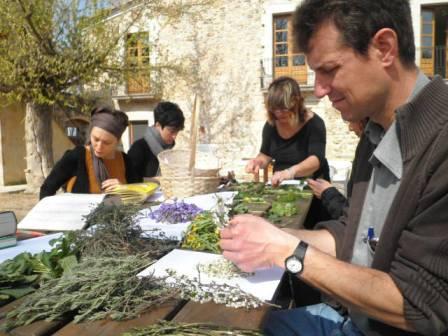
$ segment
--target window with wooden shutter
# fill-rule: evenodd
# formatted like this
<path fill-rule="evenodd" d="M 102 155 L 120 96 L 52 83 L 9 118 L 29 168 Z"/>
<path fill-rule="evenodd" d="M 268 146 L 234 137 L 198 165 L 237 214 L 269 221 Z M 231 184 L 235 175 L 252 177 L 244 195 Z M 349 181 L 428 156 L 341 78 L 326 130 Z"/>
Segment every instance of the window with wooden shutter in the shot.
<path fill-rule="evenodd" d="M 293 39 L 292 18 L 292 14 L 286 14 L 284 15 L 276 15 L 273 19 L 273 60 L 274 78 L 277 78 L 281 76 L 289 76 L 295 79 L 302 84 L 307 84 L 307 68 L 304 54 L 299 52 L 295 46 Z"/>
<path fill-rule="evenodd" d="M 150 89 L 150 58 L 149 37 L 147 32 L 140 32 L 138 33 L 128 34 L 126 42 L 126 63 L 129 69 L 129 73 L 127 77 L 127 88 L 128 94 L 148 93 Z"/>
<path fill-rule="evenodd" d="M 422 72 L 428 76 L 434 76 L 434 41 L 435 37 L 434 20 L 434 13 L 432 10 L 424 9 L 421 12 L 421 56 L 420 67 Z"/>

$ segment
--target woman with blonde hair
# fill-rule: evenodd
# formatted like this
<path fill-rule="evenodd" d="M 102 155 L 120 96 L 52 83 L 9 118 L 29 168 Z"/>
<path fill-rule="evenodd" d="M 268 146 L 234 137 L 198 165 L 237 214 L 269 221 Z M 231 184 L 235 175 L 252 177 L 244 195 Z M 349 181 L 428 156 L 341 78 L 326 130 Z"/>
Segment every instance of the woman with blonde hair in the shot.
<path fill-rule="evenodd" d="M 326 131 L 324 122 L 319 116 L 306 108 L 300 90 L 299 84 L 293 79 L 289 77 L 279 77 L 270 84 L 267 95 L 266 104 L 268 119 L 264 126 L 262 134 L 262 144 L 259 154 L 246 165 L 246 173 L 258 174 L 259 169 L 265 168 L 272 160 L 274 173 L 271 180 L 272 184 L 277 187 L 282 181 L 304 177 L 308 177 L 329 179 L 329 170 L 327 161 L 325 157 L 326 137 Z M 309 212 L 316 212 L 312 217 L 318 217 L 311 220 L 313 226 L 318 219 L 324 219 L 328 217 L 319 215 L 318 205 L 314 204 Z"/>
<path fill-rule="evenodd" d="M 305 108 L 299 85 L 294 79 L 287 77 L 280 77 L 273 81 L 269 87 L 266 102 L 268 120 L 264 126 L 262 136 L 262 143 L 260 151 L 256 158 L 250 160 L 246 167 L 246 172 L 256 174 L 260 168 L 264 168 L 274 159 L 274 174 L 272 178 L 272 184 L 277 185 L 285 180 L 310 176 L 324 176 L 329 174 L 325 157 L 326 135 L 325 125 L 322 119 L 317 115 Z"/>

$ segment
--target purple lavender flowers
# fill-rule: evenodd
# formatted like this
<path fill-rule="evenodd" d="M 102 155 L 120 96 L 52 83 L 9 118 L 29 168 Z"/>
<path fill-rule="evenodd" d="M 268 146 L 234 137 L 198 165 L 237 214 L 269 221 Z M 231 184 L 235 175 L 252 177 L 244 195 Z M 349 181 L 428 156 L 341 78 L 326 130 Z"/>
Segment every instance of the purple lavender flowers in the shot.
<path fill-rule="evenodd" d="M 157 222 L 167 222 L 172 224 L 179 223 L 183 223 L 191 221 L 196 215 L 204 210 L 193 204 L 189 204 L 182 201 L 174 201 L 174 203 L 162 203 L 159 208 L 149 213 L 149 217 Z"/>

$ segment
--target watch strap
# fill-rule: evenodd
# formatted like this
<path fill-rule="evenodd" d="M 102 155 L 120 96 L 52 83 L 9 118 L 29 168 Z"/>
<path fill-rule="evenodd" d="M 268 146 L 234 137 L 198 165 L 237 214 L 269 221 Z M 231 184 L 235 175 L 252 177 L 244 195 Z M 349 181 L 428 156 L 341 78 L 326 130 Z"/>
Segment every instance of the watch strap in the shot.
<path fill-rule="evenodd" d="M 307 243 L 301 240 L 295 250 L 293 254 L 299 259 L 302 263 L 303 264 L 308 245 Z"/>

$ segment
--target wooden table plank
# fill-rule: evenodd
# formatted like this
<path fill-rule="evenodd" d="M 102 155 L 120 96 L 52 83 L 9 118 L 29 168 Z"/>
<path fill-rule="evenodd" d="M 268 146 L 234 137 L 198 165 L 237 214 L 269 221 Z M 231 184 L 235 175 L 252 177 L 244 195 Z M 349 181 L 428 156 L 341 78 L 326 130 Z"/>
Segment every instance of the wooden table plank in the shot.
<path fill-rule="evenodd" d="M 70 321 L 69 318 L 68 320 L 60 321 L 49 322 L 45 321 L 38 321 L 29 325 L 16 328 L 7 333 L 0 334 L 0 336 L 8 335 L 19 336 L 42 336 L 51 335 L 55 331 L 59 329 Z M 0 308 L 0 326 L 5 322 L 5 318 L 6 314 L 14 309 L 18 306 L 22 304 L 26 297 L 23 297 L 6 305 Z"/>
<path fill-rule="evenodd" d="M 56 321 L 52 322 L 42 321 L 38 321 L 29 325 L 13 329 L 10 333 L 10 335 L 15 336 L 44 336 L 51 335 L 57 330 L 67 324 L 69 320 L 63 321 Z"/>
<path fill-rule="evenodd" d="M 173 302 L 164 304 L 164 305 L 151 310 L 143 314 L 138 318 L 130 320 L 122 321 L 103 320 L 91 322 L 79 323 L 80 324 L 70 323 L 55 333 L 54 336 L 111 336 L 120 335 L 124 332 L 131 330 L 133 328 L 144 327 L 152 324 L 158 321 L 158 320 L 167 318 L 179 305 L 179 301 L 175 301 Z"/>
<path fill-rule="evenodd" d="M 222 326 L 249 329 L 260 329 L 264 320 L 265 315 L 270 311 L 271 307 L 267 306 L 263 306 L 256 309 L 248 310 L 242 308 L 236 309 L 213 303 L 204 303 L 202 304 L 190 301 L 184 306 L 174 318 L 173 321 L 180 322 L 192 322 L 211 323 Z"/>

